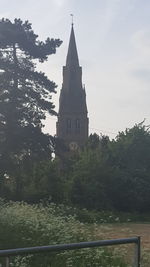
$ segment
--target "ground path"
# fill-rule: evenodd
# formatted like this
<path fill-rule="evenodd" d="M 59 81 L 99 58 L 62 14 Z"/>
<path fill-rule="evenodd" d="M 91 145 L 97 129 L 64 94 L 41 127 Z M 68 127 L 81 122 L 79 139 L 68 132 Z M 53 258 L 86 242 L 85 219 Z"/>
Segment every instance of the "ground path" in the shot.
<path fill-rule="evenodd" d="M 124 238 L 140 236 L 141 238 L 141 247 L 143 262 L 142 266 L 146 267 L 150 266 L 150 224 L 146 223 L 145 224 L 143 223 L 116 223 L 114 224 L 104 224 L 96 226 L 95 227 L 95 233 L 98 239 L 109 239 Z M 149 260 L 149 265 L 147 265 L 148 263 Z"/>

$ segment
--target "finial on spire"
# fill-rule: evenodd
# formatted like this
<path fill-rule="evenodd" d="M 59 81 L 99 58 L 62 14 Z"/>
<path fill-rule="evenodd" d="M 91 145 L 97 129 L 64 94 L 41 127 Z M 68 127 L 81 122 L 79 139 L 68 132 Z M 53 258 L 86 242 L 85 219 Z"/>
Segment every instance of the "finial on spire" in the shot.
<path fill-rule="evenodd" d="M 74 15 L 72 14 L 70 14 L 71 18 L 71 23 L 72 27 L 74 24 L 74 20 L 73 19 Z"/>

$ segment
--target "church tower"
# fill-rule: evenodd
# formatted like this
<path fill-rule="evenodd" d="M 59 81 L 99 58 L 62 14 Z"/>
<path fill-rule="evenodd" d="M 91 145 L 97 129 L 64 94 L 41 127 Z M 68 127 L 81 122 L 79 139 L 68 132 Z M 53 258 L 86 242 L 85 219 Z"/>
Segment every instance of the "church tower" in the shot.
<path fill-rule="evenodd" d="M 73 23 L 72 24 L 71 33 L 66 61 L 66 65 L 63 68 L 63 82 L 59 102 L 59 108 L 57 126 L 56 124 L 57 130 L 57 136 L 65 141 L 65 143 L 69 146 L 71 150 L 75 150 L 79 147 L 82 147 L 85 143 L 88 137 L 88 119 L 87 114 L 86 95 L 84 86 L 82 84 L 82 69 L 79 65 L 79 61 L 78 56 L 74 32 Z"/>

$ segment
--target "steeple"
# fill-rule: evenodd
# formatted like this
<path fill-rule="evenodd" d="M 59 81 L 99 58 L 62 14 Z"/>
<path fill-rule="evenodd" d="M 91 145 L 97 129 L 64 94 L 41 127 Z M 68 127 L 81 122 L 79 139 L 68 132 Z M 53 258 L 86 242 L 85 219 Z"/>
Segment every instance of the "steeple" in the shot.
<path fill-rule="evenodd" d="M 68 52 L 66 62 L 66 66 L 70 67 L 73 66 L 79 66 L 78 54 L 77 51 L 75 37 L 74 33 L 73 22 L 72 24 L 71 33 L 70 38 Z"/>
<path fill-rule="evenodd" d="M 70 146 L 70 144 L 76 144 L 76 146 L 80 147 L 84 144 L 87 139 L 88 135 L 88 120 L 87 113 L 86 98 L 85 89 L 82 85 L 82 69 L 79 65 L 78 53 L 77 52 L 75 37 L 73 23 L 72 24 L 71 31 L 68 50 L 66 61 L 66 65 L 63 68 L 63 82 L 59 102 L 59 108 L 57 126 L 57 136 L 65 141 L 66 144 Z"/>

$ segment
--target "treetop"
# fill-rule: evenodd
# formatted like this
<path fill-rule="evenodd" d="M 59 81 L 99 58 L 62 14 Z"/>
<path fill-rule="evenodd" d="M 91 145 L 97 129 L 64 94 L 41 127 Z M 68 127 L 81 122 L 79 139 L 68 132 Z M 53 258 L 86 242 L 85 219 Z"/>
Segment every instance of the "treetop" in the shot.
<path fill-rule="evenodd" d="M 32 25 L 27 19 L 24 23 L 20 18 L 18 20 L 16 17 L 12 23 L 9 19 L 2 18 L 0 21 L 0 48 L 3 49 L 8 49 L 11 47 L 19 48 L 21 50 L 25 52 L 25 54 L 30 56 L 30 58 L 35 59 L 39 59 L 40 62 L 47 60 L 48 56 L 52 54 L 56 53 L 56 48 L 60 46 L 62 42 L 60 39 L 53 39 L 48 38 L 44 41 L 37 40 L 38 36 L 38 35 L 34 33 L 33 28 L 32 30 Z"/>

